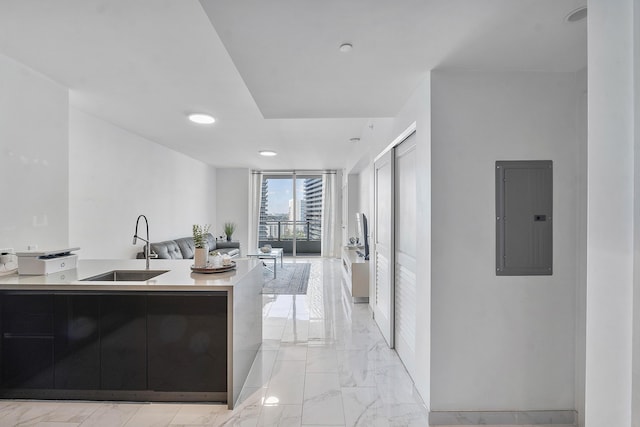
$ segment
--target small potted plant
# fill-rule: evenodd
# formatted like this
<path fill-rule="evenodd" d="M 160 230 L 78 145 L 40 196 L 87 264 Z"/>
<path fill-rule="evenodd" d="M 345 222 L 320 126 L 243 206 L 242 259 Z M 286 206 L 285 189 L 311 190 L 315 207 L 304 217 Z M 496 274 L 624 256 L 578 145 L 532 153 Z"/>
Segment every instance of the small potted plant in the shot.
<path fill-rule="evenodd" d="M 232 234 L 234 233 L 236 225 L 232 222 L 226 222 L 224 225 L 224 232 L 228 241 L 232 241 Z"/>
<path fill-rule="evenodd" d="M 194 254 L 194 263 L 195 267 L 199 268 L 203 268 L 207 266 L 208 260 L 208 249 L 207 244 L 206 235 L 209 231 L 210 225 L 206 225 L 202 226 L 194 223 L 192 230 L 193 230 L 193 237 L 195 249 Z"/>

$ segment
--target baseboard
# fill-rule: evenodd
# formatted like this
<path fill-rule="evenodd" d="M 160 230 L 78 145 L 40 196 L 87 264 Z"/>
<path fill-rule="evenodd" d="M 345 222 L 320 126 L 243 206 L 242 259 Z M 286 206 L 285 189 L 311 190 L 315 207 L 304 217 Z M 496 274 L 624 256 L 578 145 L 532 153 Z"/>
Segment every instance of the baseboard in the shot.
<path fill-rule="evenodd" d="M 459 426 L 476 425 L 517 426 L 521 425 L 532 426 L 538 425 L 551 426 L 577 426 L 577 412 L 573 410 L 542 410 L 538 411 L 433 411 L 429 413 L 429 426 Z"/>

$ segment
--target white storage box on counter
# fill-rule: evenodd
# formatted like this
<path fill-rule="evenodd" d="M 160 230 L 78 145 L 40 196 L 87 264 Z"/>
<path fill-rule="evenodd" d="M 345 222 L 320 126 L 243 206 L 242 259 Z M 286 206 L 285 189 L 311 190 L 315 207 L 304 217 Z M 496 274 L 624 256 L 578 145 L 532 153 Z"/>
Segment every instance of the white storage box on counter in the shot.
<path fill-rule="evenodd" d="M 36 251 L 18 252 L 18 275 L 46 275 L 66 270 L 75 269 L 77 265 L 77 255 L 70 252 L 80 249 L 79 248 L 71 248 L 43 251 Z"/>

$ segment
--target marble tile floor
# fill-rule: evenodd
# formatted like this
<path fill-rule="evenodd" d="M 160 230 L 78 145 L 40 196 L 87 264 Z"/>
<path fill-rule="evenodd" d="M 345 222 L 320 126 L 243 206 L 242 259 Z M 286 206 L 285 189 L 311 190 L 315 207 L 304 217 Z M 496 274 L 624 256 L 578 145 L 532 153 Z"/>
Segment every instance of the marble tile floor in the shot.
<path fill-rule="evenodd" d="M 316 258 L 284 259 L 288 262 L 312 262 L 312 267 L 307 295 L 263 295 L 263 344 L 241 394 L 240 404 L 231 412 L 224 405 L 206 404 L 177 404 L 57 401 L 0 401 L 0 426 L 82 427 L 239 426 L 373 426 L 427 426 L 428 413 L 404 367 L 394 351 L 388 349 L 373 320 L 367 304 L 352 304 L 341 281 L 341 261 Z"/>

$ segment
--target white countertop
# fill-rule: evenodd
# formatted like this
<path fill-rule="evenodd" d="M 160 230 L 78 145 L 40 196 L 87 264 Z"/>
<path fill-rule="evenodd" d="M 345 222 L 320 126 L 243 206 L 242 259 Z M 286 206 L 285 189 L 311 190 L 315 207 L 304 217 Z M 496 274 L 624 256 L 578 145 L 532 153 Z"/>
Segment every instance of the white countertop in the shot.
<path fill-rule="evenodd" d="M 69 270 L 47 275 L 35 276 L 18 275 L 14 274 L 0 277 L 0 290 L 49 290 L 80 291 L 84 290 L 95 291 L 223 291 L 230 290 L 236 285 L 253 269 L 258 267 L 259 262 L 254 259 L 242 259 L 236 260 L 236 269 L 228 272 L 204 274 L 200 273 L 193 273 L 190 268 L 193 264 L 193 260 L 150 260 L 150 270 L 169 270 L 147 281 L 124 281 L 120 282 L 106 281 L 83 281 L 81 280 L 114 270 L 145 270 L 145 259 L 125 260 L 84 260 L 80 259 L 76 269 Z"/>

